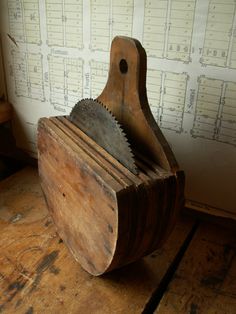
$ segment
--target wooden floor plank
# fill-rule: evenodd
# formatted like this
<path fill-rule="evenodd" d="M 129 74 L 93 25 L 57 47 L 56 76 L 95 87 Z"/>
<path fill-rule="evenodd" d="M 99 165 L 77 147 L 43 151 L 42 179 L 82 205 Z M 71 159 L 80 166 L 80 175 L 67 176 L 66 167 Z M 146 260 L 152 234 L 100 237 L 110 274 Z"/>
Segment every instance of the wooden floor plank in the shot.
<path fill-rule="evenodd" d="M 48 215 L 44 199 L 42 195 L 36 170 L 32 168 L 26 168 L 15 175 L 0 183 L 0 312 L 7 313 L 109 313 L 141 313 L 151 296 L 158 286 L 184 241 L 193 227 L 194 220 L 187 218 L 181 218 L 164 247 L 145 258 L 133 264 L 99 278 L 92 276 L 85 272 L 73 258 L 57 235 L 53 223 Z"/>
<path fill-rule="evenodd" d="M 232 314 L 236 313 L 236 235 L 235 230 L 229 229 L 225 229 L 220 226 L 207 223 L 201 223 L 182 260 L 174 276 L 155 313 L 161 314 L 166 313 L 171 314 L 182 313 L 199 314 L 197 313 L 210 314 Z"/>

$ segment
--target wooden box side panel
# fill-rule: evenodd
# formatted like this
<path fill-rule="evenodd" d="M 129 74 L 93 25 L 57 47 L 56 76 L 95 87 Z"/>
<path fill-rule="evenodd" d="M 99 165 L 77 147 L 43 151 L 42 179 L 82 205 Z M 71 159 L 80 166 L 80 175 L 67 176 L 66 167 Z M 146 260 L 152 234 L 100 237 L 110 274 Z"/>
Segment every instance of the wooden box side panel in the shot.
<path fill-rule="evenodd" d="M 112 261 L 117 239 L 117 207 L 116 194 L 104 187 L 93 172 L 77 153 L 74 152 L 64 139 L 60 138 L 57 134 L 51 131 L 46 119 L 39 122 L 38 135 L 39 159 L 39 172 L 42 183 L 42 187 L 46 197 L 51 214 L 58 230 L 58 232 L 69 248 L 74 256 L 86 270 L 96 275 L 104 272 Z"/>

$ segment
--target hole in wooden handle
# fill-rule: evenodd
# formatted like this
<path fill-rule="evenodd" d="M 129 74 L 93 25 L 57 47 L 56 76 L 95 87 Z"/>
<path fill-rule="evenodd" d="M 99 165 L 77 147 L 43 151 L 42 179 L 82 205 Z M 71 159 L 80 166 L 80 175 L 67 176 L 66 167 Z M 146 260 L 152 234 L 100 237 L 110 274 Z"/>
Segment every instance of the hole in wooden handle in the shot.
<path fill-rule="evenodd" d="M 125 74 L 126 72 L 127 74 L 128 69 L 128 65 L 125 59 L 121 59 L 119 65 L 121 73 Z"/>

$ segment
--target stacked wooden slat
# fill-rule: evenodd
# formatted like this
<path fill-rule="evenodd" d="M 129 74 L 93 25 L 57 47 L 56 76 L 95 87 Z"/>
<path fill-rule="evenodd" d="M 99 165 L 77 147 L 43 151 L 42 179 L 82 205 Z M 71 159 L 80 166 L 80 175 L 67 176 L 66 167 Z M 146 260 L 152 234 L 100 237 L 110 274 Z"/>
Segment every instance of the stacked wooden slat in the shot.
<path fill-rule="evenodd" d="M 179 171 L 175 172 L 164 170 L 148 157 L 139 152 L 134 152 L 139 174 L 135 175 L 126 168 L 72 123 L 65 117 L 43 118 L 39 121 L 38 132 L 39 164 L 39 171 L 42 183 L 42 187 L 47 199 L 49 209 L 57 227 L 59 234 L 71 251 L 74 256 L 87 271 L 94 275 L 98 275 L 136 260 L 150 253 L 160 246 L 170 232 L 177 213 L 183 202 L 183 193 L 184 179 L 183 172 Z"/>

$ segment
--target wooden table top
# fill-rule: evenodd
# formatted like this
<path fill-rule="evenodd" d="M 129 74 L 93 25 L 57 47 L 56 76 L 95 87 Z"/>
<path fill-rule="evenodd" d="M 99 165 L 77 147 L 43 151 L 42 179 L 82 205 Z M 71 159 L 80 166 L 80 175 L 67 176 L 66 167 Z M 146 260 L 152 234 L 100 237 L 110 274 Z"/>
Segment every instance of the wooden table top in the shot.
<path fill-rule="evenodd" d="M 202 313 L 236 313 L 236 279 L 235 236 L 233 232 L 207 223 L 198 223 L 193 218 L 181 217 L 171 235 L 163 247 L 152 254 L 135 263 L 100 277 L 94 277 L 85 272 L 73 258 L 57 234 L 54 226 L 50 217 L 42 194 L 36 169 L 29 167 L 0 182 L 0 313 L 137 313 L 189 313 L 193 314 Z"/>

